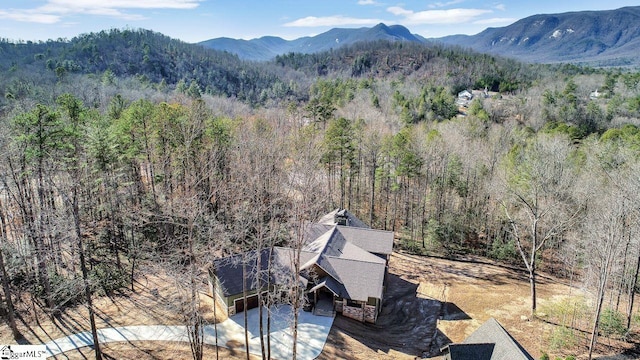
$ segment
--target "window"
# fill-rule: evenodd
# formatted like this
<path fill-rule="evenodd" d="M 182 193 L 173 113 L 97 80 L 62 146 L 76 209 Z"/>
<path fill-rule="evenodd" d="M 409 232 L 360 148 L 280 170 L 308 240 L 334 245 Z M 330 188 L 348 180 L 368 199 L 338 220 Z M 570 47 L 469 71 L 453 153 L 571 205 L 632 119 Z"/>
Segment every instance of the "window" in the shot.
<path fill-rule="evenodd" d="M 350 307 L 362 307 L 360 303 L 359 302 L 347 299 L 347 303 L 346 305 Z"/>

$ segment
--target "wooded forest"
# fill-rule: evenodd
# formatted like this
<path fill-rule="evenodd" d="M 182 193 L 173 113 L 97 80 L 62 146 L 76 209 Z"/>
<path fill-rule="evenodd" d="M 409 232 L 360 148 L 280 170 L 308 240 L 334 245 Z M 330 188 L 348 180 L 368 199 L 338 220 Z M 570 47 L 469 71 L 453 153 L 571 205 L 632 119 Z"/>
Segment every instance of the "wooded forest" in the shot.
<path fill-rule="evenodd" d="M 186 304 L 193 304 L 212 258 L 275 245 L 295 246 L 299 240 L 303 222 L 336 208 L 345 208 L 374 227 L 396 232 L 395 249 L 416 254 L 452 257 L 478 255 L 521 268 L 531 282 L 531 313 L 536 314 L 536 282 L 540 270 L 591 289 L 593 294 L 591 344 L 601 335 L 626 335 L 639 318 L 635 302 L 640 261 L 640 73 L 625 70 L 584 68 L 570 65 L 532 65 L 444 46 L 381 42 L 359 44 L 323 54 L 286 54 L 266 63 L 245 62 L 232 55 L 180 42 L 146 30 L 113 30 L 38 43 L 0 42 L 0 221 L 0 275 L 2 279 L 2 315 L 20 338 L 15 323 L 23 301 L 38 303 L 53 316 L 68 307 L 90 303 L 92 298 L 130 287 L 145 265 L 154 262 L 184 281 Z M 490 96 L 478 96 L 462 111 L 456 101 L 458 91 L 487 88 Z M 185 323 L 198 325 L 197 307 L 185 306 Z M 602 332 L 602 319 L 620 326 L 609 332 Z"/>

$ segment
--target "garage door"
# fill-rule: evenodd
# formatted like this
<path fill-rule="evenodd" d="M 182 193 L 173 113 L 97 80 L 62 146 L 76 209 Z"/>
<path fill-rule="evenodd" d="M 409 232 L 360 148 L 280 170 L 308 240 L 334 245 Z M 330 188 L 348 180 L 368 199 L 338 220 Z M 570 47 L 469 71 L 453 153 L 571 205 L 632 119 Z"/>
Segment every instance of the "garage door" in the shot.
<path fill-rule="evenodd" d="M 249 309 L 256 308 L 258 305 L 258 296 L 256 293 L 255 295 L 249 296 L 247 298 L 247 308 Z M 235 300 L 236 313 L 238 313 L 244 311 L 244 300 L 241 298 Z"/>

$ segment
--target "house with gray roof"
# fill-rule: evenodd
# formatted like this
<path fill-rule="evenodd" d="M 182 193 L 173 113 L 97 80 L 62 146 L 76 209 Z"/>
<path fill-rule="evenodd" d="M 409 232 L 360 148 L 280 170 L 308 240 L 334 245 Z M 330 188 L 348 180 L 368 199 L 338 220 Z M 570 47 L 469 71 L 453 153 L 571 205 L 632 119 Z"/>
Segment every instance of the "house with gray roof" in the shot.
<path fill-rule="evenodd" d="M 394 236 L 393 232 L 372 229 L 346 210 L 339 209 L 322 217 L 318 222 L 307 225 L 305 233 L 305 244 L 300 253 L 300 273 L 294 276 L 294 250 L 289 248 L 263 249 L 259 255 L 255 251 L 214 260 L 210 273 L 210 292 L 230 315 L 245 310 L 245 304 L 247 308 L 258 307 L 258 293 L 265 293 L 280 287 L 284 288 L 297 278 L 306 290 L 308 305 L 316 314 L 333 316 L 336 312 L 360 321 L 375 323 L 380 312 L 386 284 L 389 257 L 392 251 Z"/>
<path fill-rule="evenodd" d="M 503 328 L 497 320 L 490 318 L 461 343 L 448 345 L 442 349 L 445 360 L 534 360 L 530 354 Z"/>

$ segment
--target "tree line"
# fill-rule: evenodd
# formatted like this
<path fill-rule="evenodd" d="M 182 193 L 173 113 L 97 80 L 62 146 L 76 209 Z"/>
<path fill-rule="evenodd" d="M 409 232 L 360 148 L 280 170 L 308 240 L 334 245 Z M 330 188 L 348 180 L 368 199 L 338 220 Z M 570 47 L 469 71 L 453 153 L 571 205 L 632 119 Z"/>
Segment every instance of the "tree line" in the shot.
<path fill-rule="evenodd" d="M 424 64 L 410 73 L 395 70 L 383 77 L 362 76 L 380 64 L 380 57 L 357 58 L 357 74 L 332 72 L 312 82 L 297 74 L 307 94 L 292 98 L 286 94 L 262 108 L 250 99 L 202 91 L 199 80 L 153 87 L 139 77 L 123 78 L 116 69 L 95 76 L 49 74 L 44 79 L 10 77 L 3 83 L 0 147 L 5 159 L 0 164 L 1 271 L 7 319 L 11 325 L 20 314 L 14 303 L 31 298 L 53 316 L 68 306 L 85 303 L 91 308 L 91 297 L 134 286 L 135 277 L 150 263 L 163 264 L 183 285 L 185 324 L 190 325 L 194 358 L 201 358 L 202 319 L 198 293 L 211 258 L 281 245 L 300 247 L 302 223 L 336 207 L 346 208 L 373 226 L 397 233 L 397 248 L 420 254 L 476 254 L 521 266 L 531 284 L 531 313 L 537 312 L 536 287 L 540 268 L 570 279 L 579 279 L 595 289 L 591 348 L 595 347 L 601 315 L 614 310 L 625 317 L 623 328 L 629 331 L 634 317 L 633 296 L 637 289 L 640 243 L 638 241 L 638 74 L 568 69 L 527 73 L 523 64 L 502 71 L 517 79 L 518 91 L 475 68 L 460 72 L 470 61 L 425 57 Z M 458 117 L 453 91 L 463 84 L 510 91 L 474 101 L 465 117 Z M 407 45 L 377 45 L 399 51 L 408 46 L 418 59 L 424 50 Z M 302 61 L 297 54 L 277 59 L 275 62 Z M 589 92 L 599 88 L 603 97 L 590 99 Z M 292 292 L 290 302 L 301 302 L 298 292 Z"/>

